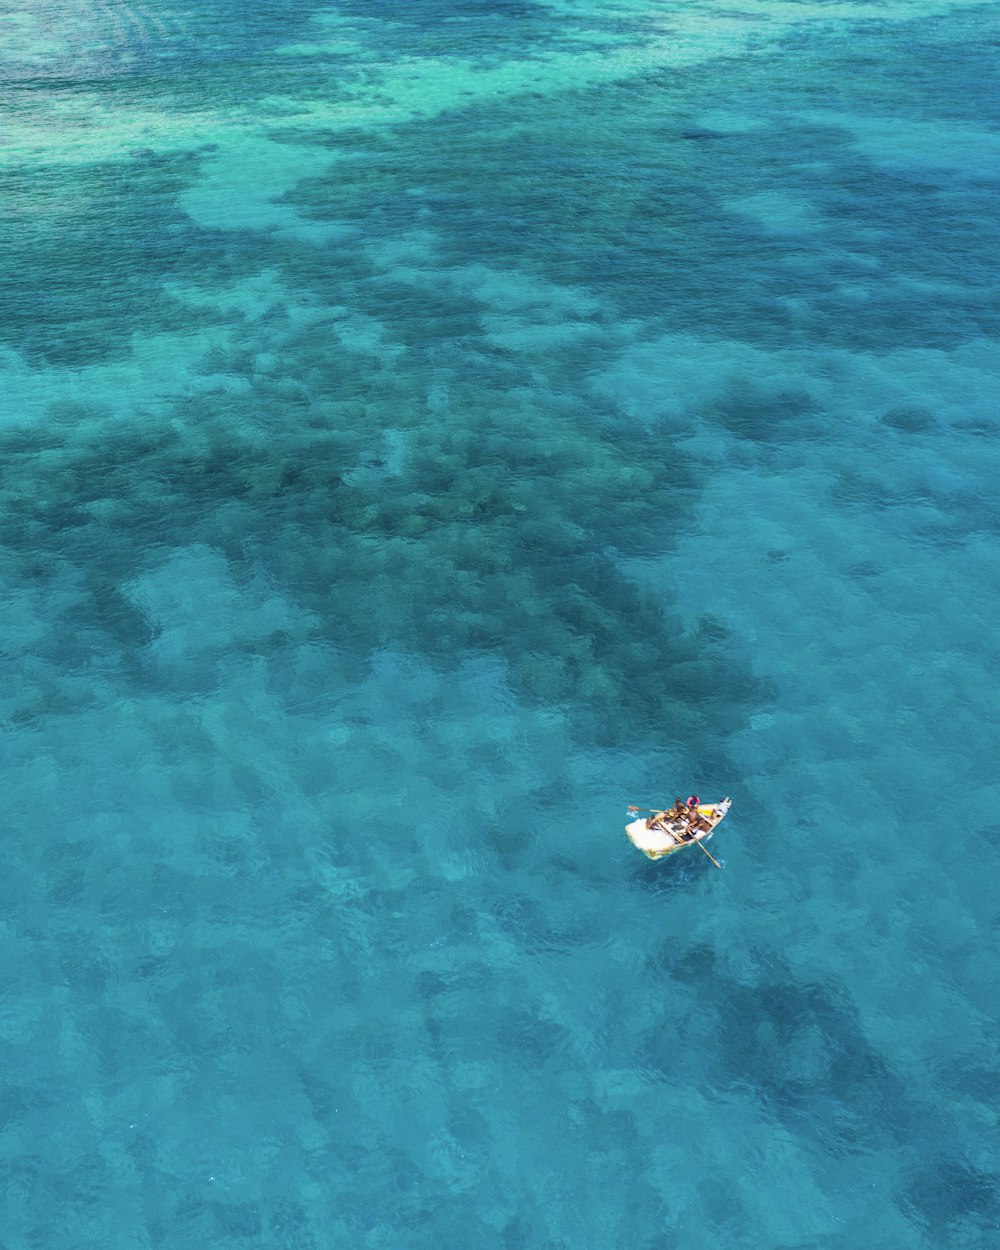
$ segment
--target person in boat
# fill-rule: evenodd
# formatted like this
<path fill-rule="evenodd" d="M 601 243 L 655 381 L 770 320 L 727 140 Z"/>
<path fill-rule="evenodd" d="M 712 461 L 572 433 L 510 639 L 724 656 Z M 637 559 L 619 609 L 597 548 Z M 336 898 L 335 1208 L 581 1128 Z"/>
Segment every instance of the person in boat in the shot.
<path fill-rule="evenodd" d="M 709 827 L 699 813 L 700 797 L 694 793 L 688 797 L 684 806 L 684 811 L 687 825 L 686 836 L 691 839 L 695 838 L 699 830 Z"/>
<path fill-rule="evenodd" d="M 676 797 L 672 806 L 666 814 L 669 822 L 668 831 L 676 839 L 685 837 L 687 832 L 688 810 L 681 797 Z"/>
<path fill-rule="evenodd" d="M 646 822 L 646 829 L 666 829 L 667 824 L 674 820 L 681 809 L 681 803 L 680 799 L 675 799 L 673 808 L 666 808 L 651 815 Z"/>
<path fill-rule="evenodd" d="M 656 812 L 647 820 L 647 828 L 656 829 L 667 832 L 672 832 L 668 827 L 674 820 L 685 817 L 687 810 L 680 798 L 676 798 L 671 808 Z"/>

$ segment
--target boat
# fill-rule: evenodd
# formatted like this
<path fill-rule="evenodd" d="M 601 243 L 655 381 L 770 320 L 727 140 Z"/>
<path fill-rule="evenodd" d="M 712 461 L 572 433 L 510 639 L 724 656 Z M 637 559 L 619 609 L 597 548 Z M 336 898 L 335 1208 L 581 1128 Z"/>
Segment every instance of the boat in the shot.
<path fill-rule="evenodd" d="M 651 860 L 659 860 L 697 842 L 701 843 L 709 840 L 730 809 L 732 800 L 727 797 L 714 804 L 699 803 L 690 807 L 677 803 L 671 808 L 660 811 L 630 807 L 628 812 L 650 811 L 649 817 L 637 817 L 624 827 L 631 842 Z"/>

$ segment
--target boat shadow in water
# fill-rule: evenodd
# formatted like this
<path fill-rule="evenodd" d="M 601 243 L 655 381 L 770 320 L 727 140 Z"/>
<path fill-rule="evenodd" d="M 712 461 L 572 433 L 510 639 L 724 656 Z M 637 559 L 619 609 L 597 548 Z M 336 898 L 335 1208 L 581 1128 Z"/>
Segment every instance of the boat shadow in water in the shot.
<path fill-rule="evenodd" d="M 666 894 L 695 887 L 699 884 L 706 873 L 717 872 L 713 865 L 701 856 L 693 860 L 685 856 L 677 857 L 681 862 L 673 859 L 668 863 L 641 862 L 630 870 L 628 878 L 631 885 L 655 895 Z"/>

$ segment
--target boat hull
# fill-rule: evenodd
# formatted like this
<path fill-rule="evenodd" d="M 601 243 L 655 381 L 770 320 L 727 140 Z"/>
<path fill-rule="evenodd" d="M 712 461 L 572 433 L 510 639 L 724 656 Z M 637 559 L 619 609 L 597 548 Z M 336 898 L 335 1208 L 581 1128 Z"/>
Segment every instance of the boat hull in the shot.
<path fill-rule="evenodd" d="M 626 825 L 625 831 L 631 842 L 651 860 L 659 860 L 693 845 L 694 841 L 703 842 L 710 840 L 719 824 L 726 817 L 732 801 L 727 798 L 716 804 L 701 804 L 697 809 L 700 817 L 709 823 L 708 829 L 698 831 L 694 838 L 683 836 L 684 826 L 682 821 L 667 822 L 665 827 L 650 828 L 646 818 L 640 818 Z"/>

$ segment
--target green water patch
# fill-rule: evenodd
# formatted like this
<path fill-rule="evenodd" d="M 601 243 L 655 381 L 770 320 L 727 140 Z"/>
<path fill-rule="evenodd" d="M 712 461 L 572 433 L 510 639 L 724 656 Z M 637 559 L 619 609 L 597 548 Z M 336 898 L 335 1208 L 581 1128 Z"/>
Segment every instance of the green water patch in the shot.
<path fill-rule="evenodd" d="M 913 1087 L 907 1077 L 907 1056 L 883 1051 L 868 1035 L 865 1019 L 844 988 L 833 982 L 807 982 L 774 951 L 746 951 L 757 972 L 751 984 L 707 946 L 687 951 L 681 960 L 668 944 L 650 959 L 651 971 L 675 984 L 696 986 L 702 1007 L 717 1016 L 714 1027 L 700 1019 L 698 1029 L 712 1033 L 720 1048 L 720 1066 L 733 1093 L 752 1089 L 767 1113 L 797 1137 L 802 1147 L 817 1154 L 890 1156 L 902 1148 L 915 1152 L 925 1165 L 918 1172 L 922 1182 L 933 1176 L 940 1179 L 929 1187 L 911 1180 L 908 1173 L 885 1178 L 887 1194 L 902 1223 L 915 1213 L 945 1240 L 984 1233 L 997 1185 L 996 1174 L 969 1161 L 964 1126 L 955 1123 L 925 1087 Z M 661 1066 L 668 1080 L 677 1068 L 669 1053 L 689 1040 L 683 1027 L 678 1038 L 675 1020 L 665 1017 L 647 1032 L 645 1064 Z M 986 1110 L 974 1074 L 956 1073 L 968 1113 L 977 1103 L 980 1115 Z"/>
<path fill-rule="evenodd" d="M 165 290 L 165 282 L 201 279 L 250 267 L 247 238 L 238 233 L 222 235 L 201 230 L 178 208 L 177 197 L 195 176 L 204 153 L 194 152 L 172 156 L 139 153 L 126 162 L 95 166 L 25 170 L 9 178 L 11 210 L 2 233 L 6 251 L 2 295 L 5 311 L 0 338 L 32 364 L 76 369 L 129 355 L 135 334 L 193 333 L 220 320 L 212 309 L 184 307 Z"/>
<path fill-rule="evenodd" d="M 73 440 L 37 448 L 37 463 L 9 494 L 18 536 L 87 567 L 100 546 L 105 570 L 80 613 L 127 650 L 149 645 L 118 599 L 154 521 L 179 546 L 206 542 L 240 568 L 257 559 L 314 617 L 323 636 L 363 657 L 381 648 L 415 649 L 443 667 L 468 654 L 502 655 L 519 692 L 542 703 L 569 705 L 588 739 L 608 745 L 666 733 L 710 750 L 762 692 L 730 660 L 718 628 L 686 633 L 661 597 L 637 587 L 621 561 L 660 558 L 703 506 L 708 464 L 702 452 L 680 451 L 659 420 L 707 418 L 750 445 L 814 436 L 829 409 L 810 386 L 752 373 L 771 366 L 752 351 L 815 341 L 886 347 L 935 334 L 939 343 L 980 328 L 956 294 L 956 321 L 943 326 L 938 315 L 945 276 L 908 255 L 930 253 L 941 222 L 900 172 L 861 164 L 851 125 L 825 121 L 771 56 L 754 55 L 724 78 L 697 65 L 563 91 L 551 80 L 525 95 L 526 70 L 505 96 L 464 98 L 433 58 L 427 67 L 433 116 L 362 110 L 354 125 L 332 124 L 349 81 L 325 83 L 330 118 L 307 104 L 324 93 L 316 66 L 303 76 L 299 120 L 281 73 L 251 126 L 197 123 L 220 143 L 171 154 L 138 148 L 129 161 L 21 176 L 12 238 L 22 258 L 5 333 L 26 359 L 78 370 L 134 349 L 135 336 L 224 330 L 155 409 L 126 430 L 104 415 L 55 404 L 49 415 Z M 658 353 L 657 327 L 680 324 L 710 341 L 752 343 L 750 375 L 710 384 L 672 355 L 654 368 L 649 419 L 636 421 L 626 355 L 616 383 L 612 363 L 634 341 Z M 907 230 L 898 232 L 898 265 L 872 261 L 865 250 L 893 230 L 891 203 L 906 205 Z M 399 107 L 420 94 L 414 66 L 401 65 Z M 28 292 L 45 271 L 59 276 L 35 298 Z"/>
<path fill-rule="evenodd" d="M 633 746 L 640 740 L 696 744 L 708 755 L 764 692 L 726 659 L 725 639 L 716 632 L 685 635 L 663 599 L 638 587 L 619 565 L 622 557 L 660 556 L 699 505 L 705 472 L 696 459 L 669 457 L 657 433 L 621 428 L 564 396 L 526 385 L 521 369 L 490 354 L 467 354 L 447 378 L 447 400 L 423 401 L 422 371 L 442 373 L 433 351 L 417 352 L 404 373 L 386 372 L 379 357 L 343 358 L 325 385 L 365 398 L 320 398 L 295 376 L 318 381 L 323 340 L 305 334 L 283 351 L 284 377 L 252 376 L 235 395 L 193 394 L 178 412 L 183 426 L 152 419 L 131 428 L 91 412 L 99 437 L 86 438 L 86 412 L 62 412 L 74 434 L 63 444 L 52 430 L 6 435 L 8 477 L 5 492 L 14 547 L 37 564 L 66 561 L 79 572 L 64 629 L 103 632 L 111 646 L 134 654 L 149 642 L 142 625 L 120 600 L 123 587 L 160 559 L 160 549 L 202 543 L 222 552 L 235 570 L 260 569 L 311 615 L 314 635 L 363 659 L 382 648 L 416 652 L 447 669 L 476 654 L 503 657 L 519 697 L 568 710 L 581 737 L 604 746 Z M 233 374 L 248 367 L 254 353 L 221 349 L 205 367 Z"/>
<path fill-rule="evenodd" d="M 943 97 L 941 122 L 925 124 L 913 145 L 894 140 L 893 160 L 881 160 L 876 142 L 897 132 L 904 99 L 864 74 L 848 81 L 841 40 L 815 40 L 809 75 L 785 73 L 780 53 L 718 63 L 651 70 L 641 78 L 455 104 L 453 111 L 376 128 L 371 153 L 358 152 L 364 134 L 290 128 L 285 139 L 352 152 L 352 162 L 302 180 L 285 198 L 305 218 L 357 222 L 372 241 L 403 230 L 434 230 L 441 264 L 456 266 L 478 262 L 587 286 L 623 316 L 636 316 L 765 345 L 825 343 L 869 351 L 932 343 L 943 348 L 998 329 L 998 309 L 990 246 L 993 188 L 986 182 L 953 187 L 948 170 L 926 166 L 926 136 L 940 147 L 949 125 Z M 927 49 L 926 72 L 937 50 Z"/>

